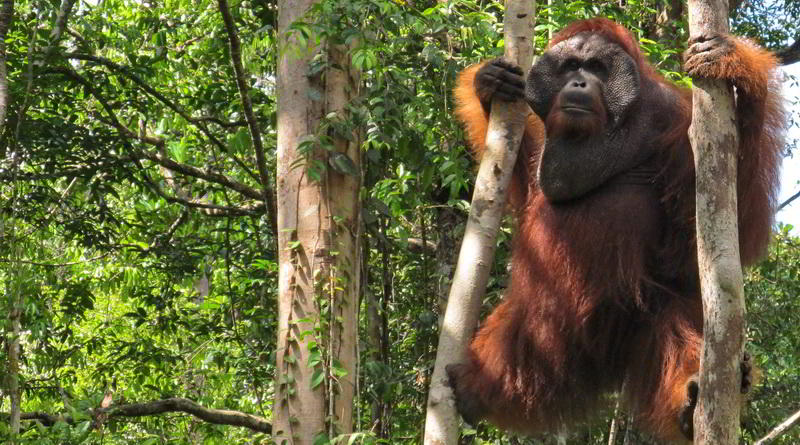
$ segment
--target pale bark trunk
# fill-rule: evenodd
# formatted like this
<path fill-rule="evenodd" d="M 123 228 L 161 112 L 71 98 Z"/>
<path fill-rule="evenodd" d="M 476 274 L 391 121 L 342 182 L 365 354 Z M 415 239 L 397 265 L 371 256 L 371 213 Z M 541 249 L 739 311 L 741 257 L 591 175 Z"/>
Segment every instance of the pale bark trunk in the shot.
<path fill-rule="evenodd" d="M 277 187 L 279 266 L 279 317 L 273 435 L 277 443 L 308 444 L 321 434 L 332 435 L 352 432 L 352 408 L 355 395 L 357 318 L 359 283 L 359 202 L 360 174 L 348 175 L 329 167 L 315 171 L 322 176 L 315 181 L 309 175 L 310 162 L 328 166 L 328 152 L 318 146 L 302 154 L 298 149 L 300 144 L 313 138 L 324 115 L 332 113 L 343 122 L 347 122 L 345 107 L 354 93 L 356 78 L 351 71 L 345 48 L 332 46 L 328 50 L 330 66 L 324 76 L 308 76 L 310 59 L 325 47 L 301 48 L 286 38 L 285 31 L 312 6 L 314 0 L 282 0 L 279 4 L 279 31 L 281 35 L 281 55 L 278 66 L 278 154 Z M 359 144 L 332 132 L 335 151 L 360 166 Z"/>
<path fill-rule="evenodd" d="M 9 102 L 9 96 L 7 72 L 7 60 L 5 40 L 13 18 L 13 8 L 14 4 L 13 0 L 4 0 L 0 6 L 0 134 L 4 133 L 7 110 Z M 4 152 L 0 150 L 0 155 Z"/>
<path fill-rule="evenodd" d="M 294 21 L 301 19 L 307 10 L 314 4 L 315 0 L 280 0 L 278 7 L 278 25 L 281 53 L 278 63 L 277 79 L 278 111 L 277 160 L 277 214 L 279 261 L 278 329 L 275 393 L 273 412 L 273 438 L 276 443 L 310 444 L 316 435 L 326 432 L 324 386 L 311 387 L 311 379 L 314 369 L 309 368 L 309 345 L 319 337 L 313 334 L 318 313 L 316 301 L 315 282 L 327 265 L 328 255 L 324 249 L 327 245 L 326 234 L 329 222 L 327 203 L 322 197 L 319 185 L 312 182 L 307 175 L 305 162 L 295 165 L 302 156 L 298 151 L 298 145 L 306 138 L 313 136 L 324 111 L 324 102 L 310 99 L 322 95 L 324 90 L 320 76 L 308 77 L 310 61 L 319 49 L 298 48 L 294 39 L 289 40 L 285 32 Z"/>
<path fill-rule="evenodd" d="M 349 139 L 333 133 L 336 153 L 346 155 L 359 169 L 358 175 L 344 174 L 328 169 L 328 184 L 331 216 L 335 218 L 330 232 L 332 247 L 337 253 L 332 259 L 333 269 L 331 273 L 331 306 L 334 310 L 330 318 L 331 332 L 331 362 L 328 370 L 334 369 L 333 359 L 339 362 L 337 366 L 348 373 L 344 375 L 330 375 L 329 404 L 335 428 L 331 435 L 353 433 L 353 410 L 357 372 L 357 352 L 356 348 L 360 284 L 360 209 L 359 190 L 361 185 L 360 166 L 360 145 L 356 136 Z M 346 107 L 357 93 L 358 75 L 352 67 L 347 54 L 348 48 L 342 45 L 331 45 L 328 49 L 329 68 L 326 73 L 326 113 L 336 113 L 336 119 L 343 123 L 347 121 Z"/>
<path fill-rule="evenodd" d="M 612 421 L 610 426 L 607 444 L 610 445 L 615 445 L 617 438 L 619 429 L 619 425 L 624 415 L 624 414 L 620 412 L 620 406 L 621 404 L 619 400 L 617 400 L 612 418 Z"/>
<path fill-rule="evenodd" d="M 478 321 L 481 298 L 485 290 L 494 256 L 496 235 L 503 215 L 511 175 L 517 155 L 529 109 L 522 100 L 515 103 L 493 102 L 487 139 L 487 149 L 481 161 L 469 216 L 449 297 L 441 332 L 428 398 L 424 442 L 428 445 L 450 445 L 458 443 L 459 419 L 451 389 L 447 383 L 445 368 L 448 364 L 464 361 L 466 348 Z M 533 26 L 535 2 L 528 0 L 507 0 L 504 20 L 506 33 L 505 40 L 506 57 L 515 62 L 527 71 L 531 66 L 533 55 Z"/>
<path fill-rule="evenodd" d="M 693 91 L 693 117 L 689 135 L 694 152 L 697 187 L 697 244 L 704 317 L 704 344 L 700 372 L 698 401 L 694 418 L 695 444 L 729 445 L 739 442 L 740 366 L 743 351 L 744 307 L 743 285 L 738 242 L 736 179 L 738 138 L 735 126 L 735 112 L 732 91 L 726 82 L 706 79 L 695 79 Z M 694 1 L 689 2 L 690 37 L 696 36 L 708 31 L 728 32 L 727 1 Z"/>

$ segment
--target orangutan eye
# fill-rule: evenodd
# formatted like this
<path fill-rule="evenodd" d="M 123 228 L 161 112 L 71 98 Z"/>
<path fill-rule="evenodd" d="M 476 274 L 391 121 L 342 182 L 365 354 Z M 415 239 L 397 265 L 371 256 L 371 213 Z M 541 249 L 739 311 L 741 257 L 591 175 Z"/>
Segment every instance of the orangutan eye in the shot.
<path fill-rule="evenodd" d="M 604 63 L 597 59 L 591 59 L 584 64 L 585 69 L 593 73 L 600 74 L 607 73 L 607 69 Z"/>
<path fill-rule="evenodd" d="M 562 71 L 564 72 L 577 71 L 580 67 L 580 63 L 577 59 L 573 58 L 569 58 L 571 59 L 566 60 L 562 66 Z"/>

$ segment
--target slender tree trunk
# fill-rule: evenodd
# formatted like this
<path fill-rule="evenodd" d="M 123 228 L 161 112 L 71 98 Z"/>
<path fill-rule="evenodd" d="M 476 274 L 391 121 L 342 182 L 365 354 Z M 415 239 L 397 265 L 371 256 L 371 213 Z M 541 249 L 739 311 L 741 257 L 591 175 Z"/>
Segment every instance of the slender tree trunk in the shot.
<path fill-rule="evenodd" d="M 694 152 L 697 181 L 697 243 L 704 316 L 704 346 L 701 360 L 698 401 L 694 419 L 695 444 L 731 445 L 739 442 L 740 366 L 743 351 L 744 307 L 743 286 L 738 241 L 736 180 L 738 136 L 735 126 L 735 112 L 732 91 L 725 81 L 694 79 L 692 124 L 688 132 Z M 710 31 L 728 32 L 727 11 L 727 0 L 702 1 L 690 0 L 689 5 L 690 36 L 694 37 Z"/>
<path fill-rule="evenodd" d="M 6 388 L 10 398 L 10 415 L 9 424 L 13 439 L 13 443 L 17 443 L 17 437 L 20 431 L 21 401 L 19 382 L 19 361 L 21 322 L 23 299 L 21 287 L 18 283 L 17 274 L 12 272 L 12 277 L 7 286 L 8 307 L 9 309 L 7 322 L 10 333 L 6 335 L 7 354 L 8 360 L 7 365 Z M 5 40 L 13 18 L 13 0 L 4 0 L 0 6 L 0 140 L 6 129 L 6 119 L 9 102 L 9 94 L 7 72 L 7 58 Z M 10 232 L 13 238 L 14 224 L 12 220 Z M 0 224 L 0 231 L 3 226 L 7 224 Z M 14 247 L 13 251 L 17 251 L 18 247 Z"/>
<path fill-rule="evenodd" d="M 316 365 L 311 364 L 311 344 L 318 344 L 315 354 L 320 354 L 320 332 L 314 330 L 319 315 L 314 281 L 324 274 L 329 258 L 325 250 L 329 218 L 327 203 L 322 197 L 320 186 L 311 181 L 306 170 L 306 163 L 294 165 L 304 158 L 297 148 L 304 139 L 313 136 L 323 115 L 324 103 L 311 98 L 321 96 L 324 90 L 320 76 L 308 76 L 309 62 L 320 48 L 301 49 L 296 41 L 286 35 L 286 29 L 312 6 L 315 0 L 282 0 L 278 6 L 278 27 L 280 38 L 281 55 L 278 62 L 277 83 L 278 106 L 277 213 L 279 260 L 279 291 L 278 312 L 279 316 L 277 350 L 275 403 L 273 409 L 273 435 L 275 443 L 311 444 L 314 437 L 326 431 L 325 419 L 326 409 L 324 388 L 319 385 L 312 388 L 312 374 L 322 366 L 319 359 L 315 360 Z"/>
<path fill-rule="evenodd" d="M 11 308 L 9 312 L 10 336 L 6 337 L 7 345 L 7 355 L 8 359 L 7 368 L 7 389 L 10 399 L 10 418 L 9 422 L 12 435 L 14 438 L 12 443 L 17 443 L 17 437 L 20 431 L 21 407 L 21 396 L 19 384 L 19 359 L 21 324 L 21 309 L 23 302 L 19 289 L 13 289 L 18 286 L 11 284 L 12 289 L 9 303 Z"/>
<path fill-rule="evenodd" d="M 329 376 L 330 387 L 329 404 L 335 429 L 331 435 L 353 433 L 353 406 L 355 398 L 355 385 L 357 374 L 357 352 L 356 348 L 361 273 L 360 252 L 360 205 L 359 192 L 361 185 L 360 167 L 361 163 L 359 138 L 353 130 L 351 139 L 336 133 L 331 134 L 334 141 L 336 155 L 355 166 L 357 171 L 346 173 L 329 168 L 327 176 L 331 216 L 331 244 L 336 253 L 332 256 L 331 287 L 329 291 L 332 309 L 330 318 L 331 334 Z M 358 73 L 352 68 L 346 45 L 330 44 L 328 50 L 329 67 L 326 73 L 326 114 L 335 113 L 335 119 L 345 126 L 348 122 L 346 107 L 357 93 Z"/>
<path fill-rule="evenodd" d="M 505 207 L 508 187 L 524 129 L 525 119 L 530 110 L 522 100 L 515 103 L 493 102 L 487 138 L 487 150 L 483 157 L 479 170 L 471 208 L 442 327 L 428 399 L 424 441 L 426 445 L 452 445 L 457 443 L 459 434 L 459 418 L 456 411 L 452 392 L 447 382 L 445 367 L 449 364 L 463 361 L 467 345 L 477 324 L 481 299 L 486 287 L 496 245 L 496 236 Z M 535 2 L 531 0 L 507 0 L 504 18 L 506 57 L 519 65 L 526 71 L 530 68 L 533 56 L 533 26 Z"/>
<path fill-rule="evenodd" d="M 233 67 L 237 86 L 241 100 L 244 113 L 248 126 L 256 158 L 256 162 L 264 198 L 267 218 L 270 222 L 270 228 L 274 230 L 276 226 L 276 217 L 275 200 L 266 165 L 265 150 L 262 142 L 260 126 L 253 110 L 252 102 L 250 98 L 249 89 L 243 64 L 241 60 L 241 44 L 228 4 L 227 0 L 218 0 L 218 7 L 222 16 L 228 36 L 231 62 Z"/>
<path fill-rule="evenodd" d="M 655 33 L 656 38 L 663 43 L 666 42 L 672 42 L 675 38 L 676 28 L 678 23 L 682 16 L 683 10 L 683 4 L 681 0 L 667 0 L 658 5 L 658 14 L 655 23 L 656 28 Z"/>
<path fill-rule="evenodd" d="M 338 46 L 300 47 L 286 32 L 293 22 L 302 18 L 315 0 L 281 0 L 278 5 L 281 46 L 277 77 L 278 121 L 277 213 L 279 257 L 279 324 L 277 350 L 276 398 L 274 408 L 274 441 L 308 445 L 318 437 L 351 432 L 356 369 L 356 337 L 359 282 L 359 214 L 360 160 L 357 139 L 331 132 L 333 147 L 322 147 L 318 136 L 323 116 L 346 124 L 345 106 L 354 92 L 356 78 L 350 70 L 345 48 Z M 309 62 L 321 50 L 327 50 L 329 67 L 324 75 L 309 76 Z M 346 157 L 355 171 L 344 172 L 331 167 L 341 164 Z"/>
<path fill-rule="evenodd" d="M 619 426 L 624 416 L 624 414 L 620 412 L 620 401 L 619 398 L 616 402 L 614 411 L 609 431 L 607 445 L 615 445 L 617 438 L 619 430 Z"/>
<path fill-rule="evenodd" d="M 626 426 L 624 438 L 623 445 L 637 445 L 639 442 L 636 432 L 634 428 L 634 418 L 632 414 L 628 414 L 626 420 Z"/>
<path fill-rule="evenodd" d="M 51 56 L 56 50 L 63 34 L 67 27 L 68 19 L 77 0 L 62 0 L 56 18 L 55 23 L 51 32 L 49 45 L 41 52 L 47 56 Z"/>
<path fill-rule="evenodd" d="M 772 442 L 785 433 L 799 422 L 800 422 L 800 411 L 797 411 L 789 417 L 782 422 L 765 436 L 753 444 L 756 445 L 765 445 Z"/>
<path fill-rule="evenodd" d="M 9 96 L 7 72 L 7 57 L 5 40 L 13 18 L 13 8 L 14 4 L 13 0 L 3 0 L 0 6 L 0 139 L 6 128 L 5 124 L 6 120 L 7 110 L 9 102 Z"/>
<path fill-rule="evenodd" d="M 437 323 L 440 331 L 444 318 L 444 314 L 446 310 L 451 281 L 458 257 L 458 241 L 462 236 L 456 228 L 463 222 L 463 216 L 451 207 L 441 206 L 436 208 L 436 232 L 438 237 L 435 255 L 437 268 L 436 273 L 437 286 L 436 291 L 436 306 L 441 314 Z"/>
<path fill-rule="evenodd" d="M 382 362 L 381 351 L 381 324 L 379 303 L 376 295 L 368 290 L 365 280 L 362 280 L 362 285 L 365 293 L 367 310 L 367 328 L 368 348 L 371 360 L 377 363 Z M 376 397 L 371 404 L 371 420 L 367 429 L 373 431 L 380 438 L 384 438 L 381 434 L 383 405 L 381 397 Z M 362 260 L 363 264 L 369 264 L 369 245 L 368 239 L 363 241 L 363 256 Z M 363 278 L 369 278 L 369 273 L 365 270 L 363 274 Z"/>
<path fill-rule="evenodd" d="M 382 217 L 380 223 L 380 230 L 382 235 L 380 243 L 380 247 L 382 268 L 381 274 L 382 290 L 379 303 L 380 343 L 380 355 L 383 366 L 390 367 L 390 352 L 388 320 L 388 316 L 389 304 L 392 300 L 393 292 L 393 272 L 391 260 L 392 250 L 392 246 L 388 240 L 388 217 Z M 389 420 L 391 407 L 383 400 L 378 402 L 378 408 L 377 412 L 380 419 L 379 430 L 379 438 L 389 439 L 391 433 L 391 423 Z"/>

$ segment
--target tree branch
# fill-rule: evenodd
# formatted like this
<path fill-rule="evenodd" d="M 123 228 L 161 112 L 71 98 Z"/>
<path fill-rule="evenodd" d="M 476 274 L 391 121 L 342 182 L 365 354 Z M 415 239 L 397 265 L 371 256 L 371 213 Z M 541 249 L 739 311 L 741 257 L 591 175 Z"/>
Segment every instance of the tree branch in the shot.
<path fill-rule="evenodd" d="M 264 201 L 267 206 L 267 216 L 269 220 L 274 234 L 277 234 L 277 209 L 274 194 L 268 178 L 260 128 L 253 112 L 252 104 L 249 94 L 249 86 L 245 80 L 245 74 L 241 59 L 241 50 L 240 43 L 232 17 L 226 0 L 218 0 L 218 4 L 226 29 L 230 46 L 230 56 L 236 78 L 236 82 L 242 102 L 244 112 L 250 131 L 257 162 L 258 169 L 264 194 Z"/>
<path fill-rule="evenodd" d="M 102 410 L 108 414 L 109 418 L 116 417 L 136 417 L 160 414 L 170 412 L 183 412 L 194 416 L 209 423 L 244 427 L 257 432 L 271 433 L 271 424 L 261 417 L 238 411 L 206 408 L 189 399 L 183 398 L 170 398 L 146 403 L 113 406 Z"/>
<path fill-rule="evenodd" d="M 182 205 L 188 208 L 203 209 L 208 216 L 231 216 L 250 215 L 257 214 L 264 209 L 263 204 L 250 207 L 240 207 L 226 206 L 202 202 L 195 200 L 171 196 L 166 193 L 156 184 L 148 178 L 147 185 L 157 194 L 168 202 Z"/>
<path fill-rule="evenodd" d="M 800 420 L 800 411 L 797 411 L 782 422 L 765 436 L 753 444 L 756 445 L 764 445 L 771 442 L 783 434 L 797 424 Z"/>
<path fill-rule="evenodd" d="M 97 56 L 77 53 L 67 53 L 63 55 L 69 59 L 83 60 L 93 62 L 105 66 L 114 72 L 122 75 L 132 81 L 146 92 L 161 102 L 188 122 L 194 125 L 216 146 L 223 152 L 229 155 L 234 162 L 258 183 L 261 179 L 256 175 L 233 153 L 229 153 L 225 144 L 216 137 L 205 124 L 204 122 L 211 119 L 206 117 L 196 118 L 191 116 L 178 104 L 170 100 L 162 94 L 153 88 L 126 67 L 118 64 L 108 59 Z M 213 120 L 223 126 L 225 126 L 221 120 Z"/>
<path fill-rule="evenodd" d="M 118 405 L 89 411 L 90 415 L 95 418 L 102 414 L 106 415 L 110 418 L 149 416 L 173 412 L 184 412 L 212 424 L 243 427 L 258 432 L 271 433 L 271 424 L 264 418 L 239 411 L 208 408 L 202 406 L 191 400 L 184 398 L 170 398 L 143 403 Z M 36 420 L 47 426 L 51 426 L 60 421 L 71 424 L 75 422 L 71 415 L 55 415 L 39 411 L 21 413 L 21 420 Z M 9 413 L 0 413 L 0 418 L 7 418 Z"/>
<path fill-rule="evenodd" d="M 19 180 L 26 181 L 32 181 L 62 178 L 71 178 L 81 176 L 93 175 L 97 172 L 101 171 L 105 171 L 114 167 L 118 167 L 139 158 L 137 157 L 120 157 L 89 164 L 84 162 L 84 166 L 55 171 L 50 171 L 46 173 L 32 173 L 12 171 L 6 171 L 0 174 L 0 181 L 15 181 Z"/>
<path fill-rule="evenodd" d="M 159 240 L 160 242 L 165 243 L 169 242 L 172 238 L 179 227 L 185 223 L 189 218 L 189 208 L 184 208 L 181 213 L 179 217 L 172 223 L 167 232 L 162 235 Z"/>
<path fill-rule="evenodd" d="M 150 145 L 161 146 L 166 142 L 161 138 L 136 133 L 122 124 L 116 115 L 115 111 L 99 92 L 94 88 L 93 84 L 72 69 L 64 67 L 55 67 L 47 70 L 46 73 L 56 73 L 61 74 L 74 81 L 80 84 L 99 102 L 101 106 L 106 112 L 111 121 L 109 124 L 118 130 L 124 137 L 141 141 Z"/>
<path fill-rule="evenodd" d="M 77 0 L 62 0 L 56 19 L 54 27 L 51 32 L 49 45 L 43 51 L 46 56 L 51 55 L 56 49 L 67 26 L 67 21 L 76 1 Z"/>
<path fill-rule="evenodd" d="M 786 48 L 776 52 L 776 56 L 779 58 L 781 65 L 789 65 L 800 61 L 800 38 L 797 38 L 794 43 L 790 46 Z"/>
<path fill-rule="evenodd" d="M 172 171 L 222 185 L 235 191 L 246 197 L 260 201 L 263 201 L 263 194 L 256 189 L 234 180 L 222 174 L 211 171 L 207 169 L 202 169 L 189 165 L 179 163 L 158 153 L 142 150 L 137 151 L 141 158 L 150 160 Z"/>
<path fill-rule="evenodd" d="M 230 128 L 247 126 L 248 125 L 246 120 L 240 120 L 228 122 L 222 121 L 221 119 L 211 116 L 203 116 L 195 119 L 198 121 L 203 121 L 212 122 L 224 128 Z"/>
<path fill-rule="evenodd" d="M 791 196 L 778 206 L 777 211 L 779 211 L 791 204 L 791 203 L 799 197 L 800 197 L 800 191 L 798 191 L 798 192 Z"/>
<path fill-rule="evenodd" d="M 74 265 L 85 264 L 102 259 L 111 254 L 109 253 L 105 253 L 98 256 L 77 261 L 61 263 L 51 263 L 37 262 L 25 260 L 15 260 L 0 258 L 0 262 L 8 263 L 21 264 L 25 264 L 38 266 L 45 267 L 64 267 Z"/>
<path fill-rule="evenodd" d="M 160 154 L 131 147 L 137 158 L 147 159 L 173 171 L 222 185 L 235 191 L 249 198 L 262 201 L 264 196 L 256 189 L 239 182 L 222 174 L 176 162 Z M 101 105 L 111 120 L 110 125 L 117 129 L 123 137 L 135 139 L 153 146 L 160 147 L 165 143 L 163 139 L 145 134 L 137 134 L 122 124 L 117 117 L 112 107 L 104 99 L 92 84 L 73 70 L 66 68 L 55 68 L 49 71 L 62 74 L 84 86 Z"/>

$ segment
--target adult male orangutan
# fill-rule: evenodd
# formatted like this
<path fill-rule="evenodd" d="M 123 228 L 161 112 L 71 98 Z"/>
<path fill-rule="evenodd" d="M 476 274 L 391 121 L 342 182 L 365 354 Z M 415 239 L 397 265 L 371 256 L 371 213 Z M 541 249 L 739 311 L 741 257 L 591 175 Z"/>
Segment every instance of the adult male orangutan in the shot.
<path fill-rule="evenodd" d="M 478 156 L 482 155 L 492 98 L 510 101 L 525 98 L 531 109 L 512 181 L 509 199 L 518 219 L 512 254 L 511 282 L 505 298 L 480 327 L 469 348 L 466 362 L 447 367 L 460 414 L 471 423 L 483 418 L 500 427 L 530 433 L 556 431 L 585 418 L 603 401 L 602 394 L 625 388 L 623 399 L 641 427 L 665 441 L 691 440 L 702 337 L 702 313 L 695 239 L 695 182 L 693 157 L 687 134 L 692 109 L 690 91 L 671 85 L 648 63 L 631 33 L 610 20 L 598 18 L 574 23 L 556 35 L 524 80 L 520 68 L 499 59 L 468 68 L 461 74 L 457 88 L 457 115 L 465 124 L 470 142 Z M 686 53 L 685 68 L 691 76 L 729 80 L 734 85 L 740 138 L 738 166 L 738 216 L 741 260 L 746 266 L 759 259 L 768 243 L 774 211 L 780 160 L 786 121 L 775 76 L 776 58 L 750 42 L 717 33 L 694 40 Z M 750 364 L 743 359 L 742 391 L 750 386 Z"/>

